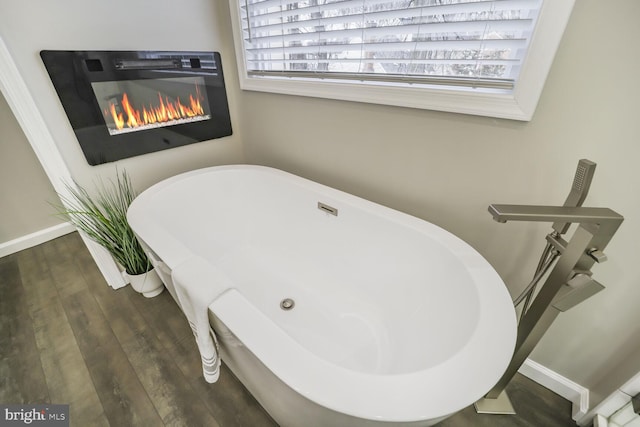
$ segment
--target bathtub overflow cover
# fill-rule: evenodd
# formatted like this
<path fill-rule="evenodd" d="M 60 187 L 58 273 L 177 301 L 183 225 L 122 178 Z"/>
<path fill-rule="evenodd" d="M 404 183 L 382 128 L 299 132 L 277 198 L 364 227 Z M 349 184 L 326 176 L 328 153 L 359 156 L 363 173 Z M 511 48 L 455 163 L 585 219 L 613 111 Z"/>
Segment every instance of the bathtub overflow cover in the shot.
<path fill-rule="evenodd" d="M 280 303 L 280 308 L 284 310 L 290 310 L 294 307 L 295 303 L 293 299 L 288 298 L 284 298 Z"/>

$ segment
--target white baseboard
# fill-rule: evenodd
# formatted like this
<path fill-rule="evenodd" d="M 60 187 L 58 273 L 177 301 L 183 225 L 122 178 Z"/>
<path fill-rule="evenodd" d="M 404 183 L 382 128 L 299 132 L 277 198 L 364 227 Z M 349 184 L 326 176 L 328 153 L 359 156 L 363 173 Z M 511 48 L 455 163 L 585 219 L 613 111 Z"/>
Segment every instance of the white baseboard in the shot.
<path fill-rule="evenodd" d="M 596 427 L 609 427 L 609 424 L 607 418 L 604 417 L 604 416 L 597 414 L 593 420 L 593 426 Z"/>
<path fill-rule="evenodd" d="M 0 243 L 0 258 L 40 244 L 56 238 L 70 233 L 76 231 L 76 228 L 70 224 L 65 222 L 15 239 L 2 243 Z"/>
<path fill-rule="evenodd" d="M 573 406 L 572 413 L 572 418 L 577 421 L 583 419 L 589 409 L 589 390 L 586 388 L 570 380 L 528 358 L 519 370 L 520 373 L 564 398 L 572 402 Z"/>
<path fill-rule="evenodd" d="M 595 407 L 581 419 L 577 421 L 579 426 L 584 426 L 589 425 L 593 419 L 595 427 L 607 427 L 606 420 L 631 401 L 632 397 L 640 393 L 640 371 L 619 388 L 612 393 Z"/>

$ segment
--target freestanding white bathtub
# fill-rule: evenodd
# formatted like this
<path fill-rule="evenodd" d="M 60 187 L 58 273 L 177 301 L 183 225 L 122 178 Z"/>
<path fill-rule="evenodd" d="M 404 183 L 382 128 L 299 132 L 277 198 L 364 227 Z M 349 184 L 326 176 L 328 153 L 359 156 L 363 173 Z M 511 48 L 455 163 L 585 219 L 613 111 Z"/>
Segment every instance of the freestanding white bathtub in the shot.
<path fill-rule="evenodd" d="M 154 260 L 169 291 L 176 298 L 170 271 L 195 256 L 207 261 L 200 286 L 207 286 L 209 267 L 225 275 L 231 285 L 209 304 L 210 321 L 219 341 L 222 359 L 281 426 L 361 426 L 387 425 L 430 426 L 478 400 L 496 383 L 508 365 L 515 344 L 516 326 L 514 308 L 503 282 L 484 258 L 462 240 L 431 223 L 273 168 L 236 165 L 208 168 L 178 175 L 159 183 L 142 193 L 128 210 L 129 221 Z M 295 304 L 286 311 L 280 304 L 287 298 Z"/>

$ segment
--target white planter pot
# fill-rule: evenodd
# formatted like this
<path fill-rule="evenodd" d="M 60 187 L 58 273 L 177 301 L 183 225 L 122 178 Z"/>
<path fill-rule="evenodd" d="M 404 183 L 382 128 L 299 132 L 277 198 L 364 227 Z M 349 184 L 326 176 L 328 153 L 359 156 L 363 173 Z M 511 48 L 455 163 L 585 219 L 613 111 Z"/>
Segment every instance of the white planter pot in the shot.
<path fill-rule="evenodd" d="M 164 286 L 154 268 L 146 273 L 138 275 L 131 275 L 125 272 L 124 275 L 129 281 L 132 288 L 144 296 L 148 298 L 154 297 L 160 294 L 164 290 Z"/>

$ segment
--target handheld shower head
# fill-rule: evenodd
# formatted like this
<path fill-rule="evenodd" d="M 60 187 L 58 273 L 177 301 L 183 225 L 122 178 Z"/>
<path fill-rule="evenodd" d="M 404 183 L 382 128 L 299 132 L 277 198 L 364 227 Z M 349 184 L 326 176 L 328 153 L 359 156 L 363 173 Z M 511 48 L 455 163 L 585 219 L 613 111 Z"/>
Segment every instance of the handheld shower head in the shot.
<path fill-rule="evenodd" d="M 596 163 L 586 159 L 581 159 L 578 164 L 570 192 L 563 206 L 566 207 L 581 207 L 588 193 L 595 171 Z M 557 222 L 553 224 L 553 228 L 558 234 L 562 234 L 566 233 L 571 223 L 567 223 Z"/>
<path fill-rule="evenodd" d="M 593 162 L 586 159 L 581 159 L 578 164 L 571 191 L 565 203 L 565 206 L 577 207 L 582 205 L 583 202 L 587 195 L 590 185 L 592 181 L 596 166 L 596 163 Z"/>

